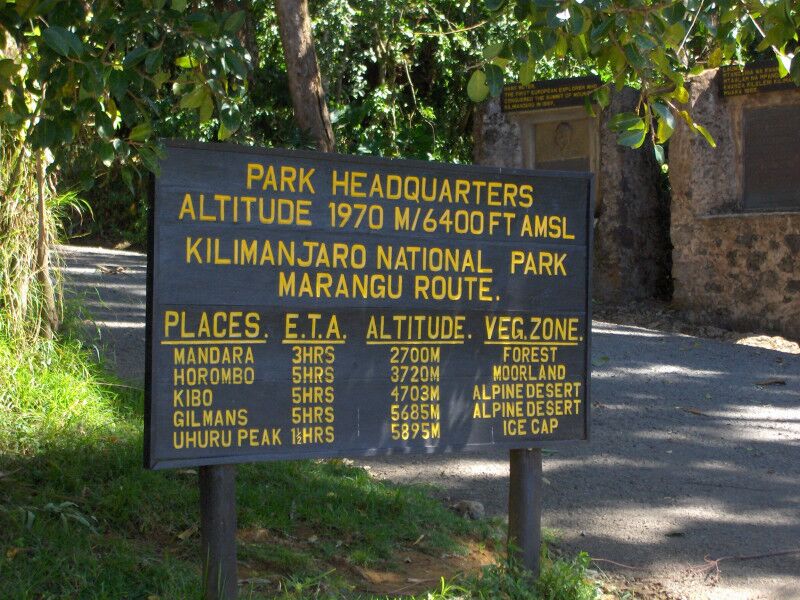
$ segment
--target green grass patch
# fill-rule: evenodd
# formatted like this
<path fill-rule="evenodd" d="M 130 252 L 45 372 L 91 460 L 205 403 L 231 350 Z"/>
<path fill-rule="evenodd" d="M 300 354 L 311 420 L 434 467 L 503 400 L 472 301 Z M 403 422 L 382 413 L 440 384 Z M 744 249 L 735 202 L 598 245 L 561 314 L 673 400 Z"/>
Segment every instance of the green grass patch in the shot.
<path fill-rule="evenodd" d="M 19 344 L 0 338 L 0 598 L 115 598 L 198 598 L 200 594 L 198 479 L 193 469 L 152 472 L 142 468 L 143 399 L 141 391 L 121 384 L 93 362 L 80 342 L 68 340 Z M 366 471 L 337 460 L 269 463 L 239 466 L 237 480 L 240 574 L 247 579 L 242 598 L 357 598 L 348 568 L 358 566 L 391 570 L 398 550 L 411 547 L 435 557 L 464 551 L 463 540 L 471 539 L 494 545 L 504 534 L 495 521 L 466 522 L 436 501 L 425 487 L 397 486 L 373 480 Z M 443 588 L 422 598 L 559 598 L 583 600 L 584 596 L 487 596 L 481 591 L 490 581 L 519 579 L 516 572 L 498 570 L 474 579 L 442 584 Z"/>

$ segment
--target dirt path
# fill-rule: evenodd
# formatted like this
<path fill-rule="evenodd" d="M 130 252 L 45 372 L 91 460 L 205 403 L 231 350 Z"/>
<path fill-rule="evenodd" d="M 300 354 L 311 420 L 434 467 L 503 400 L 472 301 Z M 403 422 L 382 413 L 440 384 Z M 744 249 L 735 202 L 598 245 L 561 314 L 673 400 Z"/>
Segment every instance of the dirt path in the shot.
<path fill-rule="evenodd" d="M 759 555 L 800 548 L 800 356 L 637 327 L 594 322 L 592 442 L 563 448 L 545 459 L 544 524 L 558 532 L 567 548 L 587 551 L 594 557 L 642 568 L 635 571 L 601 562 L 601 568 L 657 582 L 679 598 L 800 600 L 800 554 L 721 562 L 719 575 L 709 576 L 689 569 L 704 563 L 704 556 Z M 128 252 L 62 248 L 71 297 L 79 296 L 96 324 L 90 328 L 121 377 L 141 384 L 144 363 L 145 256 Z M 505 514 L 508 469 L 506 453 L 491 452 L 468 455 L 375 459 L 365 462 L 375 475 L 400 482 L 423 482 L 435 484 L 444 498 L 483 501 L 489 514 Z"/>

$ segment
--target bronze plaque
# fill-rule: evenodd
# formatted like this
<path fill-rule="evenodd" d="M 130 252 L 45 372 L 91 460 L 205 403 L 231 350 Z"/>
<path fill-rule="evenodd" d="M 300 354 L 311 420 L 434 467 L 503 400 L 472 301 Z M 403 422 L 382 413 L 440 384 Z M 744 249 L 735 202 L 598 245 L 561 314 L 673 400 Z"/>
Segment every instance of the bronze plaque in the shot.
<path fill-rule="evenodd" d="M 527 85 L 516 84 L 505 86 L 502 93 L 501 106 L 503 112 L 510 112 L 584 105 L 586 96 L 600 86 L 602 82 L 599 77 L 594 76 L 537 81 Z"/>
<path fill-rule="evenodd" d="M 744 115 L 744 183 L 743 210 L 756 212 L 769 211 L 796 210 L 800 209 L 800 146 L 797 142 L 797 133 L 800 129 L 800 104 L 796 105 L 747 109 Z"/>
<path fill-rule="evenodd" d="M 745 65 L 743 69 L 736 65 L 724 66 L 720 68 L 721 85 L 720 87 L 722 96 L 725 97 L 773 91 L 799 89 L 794 83 L 790 77 L 781 78 L 775 60 L 770 59 Z"/>

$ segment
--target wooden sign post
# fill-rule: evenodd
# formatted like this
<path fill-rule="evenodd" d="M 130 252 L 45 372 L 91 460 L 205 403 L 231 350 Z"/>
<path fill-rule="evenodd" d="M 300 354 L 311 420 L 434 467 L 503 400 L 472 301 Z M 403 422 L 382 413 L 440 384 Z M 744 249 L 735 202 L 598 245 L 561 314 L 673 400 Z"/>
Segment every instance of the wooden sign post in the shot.
<path fill-rule="evenodd" d="M 511 448 L 511 540 L 523 550 L 524 563 L 534 568 L 538 550 L 541 459 L 536 447 L 588 439 L 589 302 L 592 222 L 592 180 L 589 174 L 537 172 L 170 141 L 152 195 L 148 281 L 145 466 L 157 469 L 200 465 L 205 572 L 208 598 L 232 598 L 236 593 L 234 467 L 239 462 L 400 453 L 438 453 L 490 447 Z"/>
<path fill-rule="evenodd" d="M 219 465 L 215 466 L 201 466 L 199 473 L 201 532 L 201 549 L 203 558 L 204 596 L 207 600 L 232 600 L 236 598 L 238 590 L 236 535 L 236 506 L 235 483 L 236 469 L 235 465 Z"/>

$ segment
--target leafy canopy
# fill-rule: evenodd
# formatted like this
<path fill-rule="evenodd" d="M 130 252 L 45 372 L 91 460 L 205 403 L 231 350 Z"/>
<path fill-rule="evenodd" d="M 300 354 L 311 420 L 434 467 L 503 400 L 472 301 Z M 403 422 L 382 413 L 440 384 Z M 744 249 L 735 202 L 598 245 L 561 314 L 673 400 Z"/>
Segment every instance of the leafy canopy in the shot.
<path fill-rule="evenodd" d="M 481 101 L 489 95 L 499 95 L 509 70 L 515 71 L 521 84 L 531 83 L 537 61 L 570 56 L 605 78 L 605 83 L 591 94 L 590 102 L 601 107 L 609 105 L 611 85 L 619 89 L 628 82 L 638 85 L 641 95 L 637 110 L 616 115 L 609 124 L 618 134 L 621 145 L 639 148 L 650 134 L 658 159 L 663 160 L 662 144 L 670 137 L 679 118 L 714 146 L 714 141 L 703 126 L 694 121 L 688 109 L 687 77 L 704 69 L 732 63 L 742 63 L 762 53 L 771 53 L 776 57 L 781 78 L 789 76 L 800 86 L 800 52 L 797 48 L 800 23 L 800 2 L 792 0 L 483 0 L 494 19 L 512 23 L 513 34 L 483 49 L 483 64 L 471 74 L 467 90 L 472 101 Z"/>
<path fill-rule="evenodd" d="M 244 11 L 219 13 L 201 3 L 198 10 L 187 11 L 187 0 L 100 0 L 93 2 L 73 0 L 0 0 L 0 42 L 5 48 L 0 55 L 0 127 L 27 151 L 48 150 L 59 164 L 68 163 L 70 145 L 77 144 L 90 147 L 91 155 L 108 167 L 117 159 L 154 170 L 157 159 L 154 122 L 179 111 L 193 111 L 201 123 L 216 119 L 218 139 L 228 138 L 241 124 L 240 106 L 245 98 L 248 57 L 236 35 L 245 22 Z M 131 171 L 122 171 L 127 180 L 132 178 Z"/>

